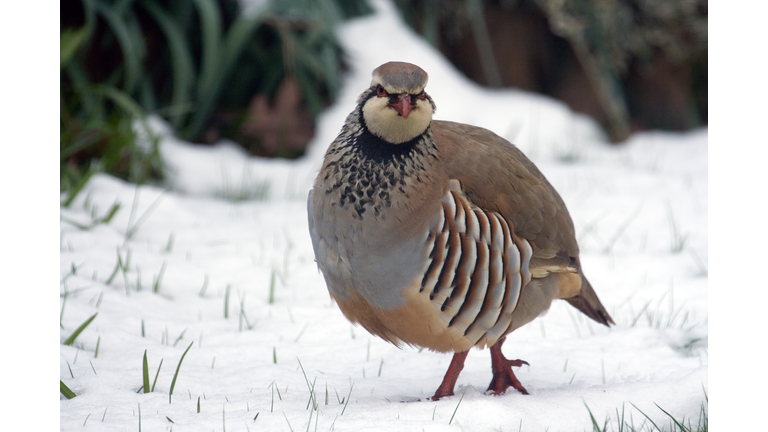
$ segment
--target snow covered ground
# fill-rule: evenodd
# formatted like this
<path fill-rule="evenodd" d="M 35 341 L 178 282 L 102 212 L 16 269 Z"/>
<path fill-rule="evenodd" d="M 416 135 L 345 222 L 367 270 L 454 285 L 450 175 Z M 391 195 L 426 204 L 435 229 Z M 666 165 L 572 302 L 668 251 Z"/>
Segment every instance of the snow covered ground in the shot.
<path fill-rule="evenodd" d="M 592 430 L 588 407 L 601 425 L 608 416 L 615 430 L 617 413 L 639 428 L 647 415 L 660 425 L 670 420 L 655 404 L 679 419 L 697 421 L 708 388 L 708 130 L 682 134 L 651 132 L 638 134 L 622 145 L 610 146 L 593 122 L 553 100 L 512 90 L 492 91 L 473 85 L 398 19 L 389 1 L 373 1 L 378 14 L 346 23 L 340 30 L 352 67 L 338 102 L 323 114 L 306 157 L 296 162 L 250 158 L 231 142 L 204 149 L 176 140 L 162 121 L 152 121 L 163 137 L 161 151 L 171 170 L 165 185 L 137 187 L 105 175 L 95 176 L 69 208 L 61 208 L 60 241 L 61 343 L 89 317 L 98 314 L 71 346 L 60 346 L 59 376 L 78 397 L 60 400 L 60 430 L 322 430 L 357 431 L 361 430 L 568 431 Z M 564 302 L 556 302 L 545 316 L 509 335 L 504 354 L 530 362 L 515 373 L 532 395 L 524 396 L 513 390 L 497 397 L 483 394 L 491 378 L 489 351 L 471 351 L 457 385 L 457 395 L 435 402 L 421 400 L 435 393 L 451 356 L 408 347 L 398 349 L 349 324 L 331 300 L 315 264 L 306 222 L 306 196 L 325 152 L 377 66 L 392 59 L 417 63 L 431 75 L 427 90 L 437 103 L 437 118 L 485 126 L 515 143 L 534 160 L 565 200 L 576 225 L 585 273 L 618 325 L 610 329 L 594 324 Z M 153 393 L 142 393 L 142 359 L 146 349 L 151 383 L 162 362 Z M 108 223 L 96 223 L 117 203 L 120 209 Z M 169 400 L 169 394 L 180 359 L 189 345 Z"/>

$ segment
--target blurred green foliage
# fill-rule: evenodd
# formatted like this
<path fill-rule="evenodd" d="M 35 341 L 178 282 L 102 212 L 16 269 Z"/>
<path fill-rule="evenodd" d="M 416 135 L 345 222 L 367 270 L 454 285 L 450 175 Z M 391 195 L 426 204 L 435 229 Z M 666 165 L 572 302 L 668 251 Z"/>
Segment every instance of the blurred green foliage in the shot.
<path fill-rule="evenodd" d="M 241 121 L 253 95 L 262 94 L 274 98 L 282 81 L 288 76 L 298 83 L 305 106 L 316 116 L 333 98 L 341 85 L 342 53 L 334 33 L 334 25 L 345 19 L 371 12 L 365 0 L 280 0 L 253 2 L 254 6 L 243 10 L 240 2 L 225 0 L 154 1 L 150 0 L 70 0 L 61 2 L 61 109 L 60 120 L 61 190 L 76 193 L 94 172 L 107 172 L 137 184 L 162 177 L 162 165 L 158 152 L 157 143 L 145 121 L 147 114 L 159 115 L 171 123 L 180 138 L 200 142 L 216 111 L 237 112 Z"/>

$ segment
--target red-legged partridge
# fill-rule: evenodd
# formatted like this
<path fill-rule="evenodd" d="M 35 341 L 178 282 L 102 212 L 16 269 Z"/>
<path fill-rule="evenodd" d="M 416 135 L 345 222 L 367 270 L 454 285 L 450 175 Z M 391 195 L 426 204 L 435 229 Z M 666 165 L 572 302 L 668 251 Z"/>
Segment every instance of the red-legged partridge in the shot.
<path fill-rule="evenodd" d="M 511 386 L 527 395 L 510 367 L 528 363 L 506 359 L 500 350 L 507 334 L 538 317 L 556 299 L 563 299 L 597 322 L 606 325 L 613 322 L 582 272 L 573 224 L 563 200 L 533 163 L 515 146 L 485 128 L 432 119 L 436 104 L 425 91 L 429 75 L 416 65 L 390 61 L 374 70 L 370 88 L 362 93 L 339 134 L 325 154 L 324 162 L 308 199 L 309 228 L 316 258 L 331 295 L 347 318 L 394 345 L 407 344 L 455 354 L 444 379 L 433 399 L 454 394 L 454 387 L 470 347 L 491 348 L 493 379 L 488 389 L 499 395 Z"/>

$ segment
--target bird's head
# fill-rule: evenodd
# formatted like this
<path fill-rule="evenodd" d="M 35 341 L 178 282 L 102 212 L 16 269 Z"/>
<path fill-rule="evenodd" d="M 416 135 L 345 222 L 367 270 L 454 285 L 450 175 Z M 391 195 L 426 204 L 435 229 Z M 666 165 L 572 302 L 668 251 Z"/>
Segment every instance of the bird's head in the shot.
<path fill-rule="evenodd" d="M 422 134 L 430 124 L 435 107 L 434 103 L 424 90 L 428 81 L 428 75 L 424 70 L 413 64 L 401 62 L 389 62 L 380 66 L 373 71 L 371 84 L 367 99 L 363 103 L 362 111 L 365 122 L 371 132 L 389 142 L 395 144 L 404 143 Z"/>

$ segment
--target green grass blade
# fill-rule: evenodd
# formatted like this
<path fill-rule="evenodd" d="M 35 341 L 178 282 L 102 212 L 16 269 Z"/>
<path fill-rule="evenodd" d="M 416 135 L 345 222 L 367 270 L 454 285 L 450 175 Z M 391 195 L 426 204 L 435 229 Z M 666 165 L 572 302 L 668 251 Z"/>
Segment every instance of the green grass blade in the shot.
<path fill-rule="evenodd" d="M 121 248 L 117 247 L 117 254 L 118 260 L 114 269 L 112 273 L 105 283 L 107 285 L 111 285 L 112 282 L 116 276 L 119 270 L 123 267 L 122 258 L 120 254 L 120 249 Z"/>
<path fill-rule="evenodd" d="M 229 319 L 229 301 L 231 289 L 231 285 L 229 283 L 226 287 L 225 293 L 224 306 L 224 315 L 225 319 Z"/>
<path fill-rule="evenodd" d="M 94 2 L 95 10 L 105 19 L 116 38 L 121 48 L 124 67 L 125 65 L 125 82 L 124 87 L 128 92 L 132 92 L 138 80 L 141 73 L 141 52 L 134 42 L 136 42 L 131 35 L 131 31 L 126 23 L 109 5 L 99 2 Z"/>
<path fill-rule="evenodd" d="M 279 400 L 282 401 L 282 397 L 278 386 L 277 385 L 275 381 L 275 387 L 274 387 L 278 394 Z M 286 387 L 286 393 L 288 389 L 288 384 Z"/>
<path fill-rule="evenodd" d="M 96 317 L 99 313 L 96 313 L 92 316 L 82 324 L 73 332 L 71 336 L 66 339 L 63 343 L 65 345 L 71 346 L 79 335 Z"/>
<path fill-rule="evenodd" d="M 103 121 L 103 116 L 100 116 L 102 112 L 98 97 L 91 91 L 91 86 L 87 75 L 82 66 L 77 62 L 71 62 L 64 68 L 67 75 L 71 80 L 75 90 L 80 96 L 80 101 L 83 106 L 83 111 L 89 113 L 89 119 L 96 121 Z"/>
<path fill-rule="evenodd" d="M 151 391 L 149 383 L 148 361 L 147 358 L 147 351 L 146 348 L 144 353 L 143 360 L 143 389 L 144 393 L 148 393 Z"/>
<path fill-rule="evenodd" d="M 202 131 L 206 119 L 218 96 L 217 83 L 219 79 L 221 40 L 221 15 L 218 5 L 212 0 L 193 0 L 200 19 L 202 38 L 202 50 L 201 71 L 197 85 L 198 93 L 196 111 L 193 116 L 187 132 L 187 137 L 193 137 Z"/>
<path fill-rule="evenodd" d="M 288 423 L 289 429 L 292 432 L 294 432 L 292 427 L 287 417 L 287 416 L 283 410 L 282 412 L 285 418 L 287 423 Z"/>
<path fill-rule="evenodd" d="M 85 40 L 89 33 L 87 27 L 85 26 L 76 29 L 69 28 L 61 31 L 60 36 L 60 68 L 63 68 L 71 59 Z"/>
<path fill-rule="evenodd" d="M 688 431 L 689 429 L 683 424 L 676 419 L 668 412 L 659 406 L 658 404 L 654 403 L 657 407 L 658 408 L 665 414 L 679 427 L 681 431 Z"/>
<path fill-rule="evenodd" d="M 346 409 L 349 402 L 354 384 L 352 384 L 350 388 L 350 390 L 346 400 L 344 406 L 340 415 L 343 415 Z"/>
<path fill-rule="evenodd" d="M 246 16 L 242 15 L 238 16 L 235 21 L 230 27 L 225 37 L 221 51 L 221 64 L 219 76 L 219 82 L 225 80 L 228 74 L 234 66 L 236 62 L 246 45 L 252 41 L 251 36 L 263 21 L 263 15 L 259 14 L 251 15 Z"/>
<path fill-rule="evenodd" d="M 593 432 L 603 432 L 603 429 L 601 429 L 596 420 L 591 410 L 586 403 L 585 401 L 584 404 L 588 411 L 593 428 Z"/>
<path fill-rule="evenodd" d="M 201 75 L 199 78 L 199 87 L 204 92 L 209 92 L 215 82 L 218 66 L 219 68 L 222 29 L 221 14 L 218 6 L 216 2 L 212 0 L 192 0 L 197 10 L 201 26 L 203 51 L 202 68 Z"/>
<path fill-rule="evenodd" d="M 172 251 L 174 239 L 175 238 L 174 233 L 170 233 L 167 244 L 166 245 L 162 252 L 166 254 L 171 253 Z"/>
<path fill-rule="evenodd" d="M 306 374 L 302 364 L 301 363 L 297 356 L 297 360 L 299 364 L 306 382 L 308 388 L 310 393 L 310 401 L 314 403 L 314 386 L 309 384 L 308 378 Z"/>
<path fill-rule="evenodd" d="M 199 297 L 204 297 L 205 293 L 206 292 L 209 280 L 208 274 L 205 274 L 204 282 L 199 294 Z"/>
<path fill-rule="evenodd" d="M 161 376 L 160 375 L 160 370 L 163 366 L 163 359 L 160 359 L 160 366 L 157 367 L 157 372 L 155 375 L 155 379 L 156 380 L 152 381 L 152 389 L 151 391 L 155 392 L 155 384 L 157 384 L 157 377 Z"/>
<path fill-rule="evenodd" d="M 75 186 L 75 187 L 71 189 L 67 198 L 63 204 L 64 207 L 68 208 L 90 179 L 91 177 L 96 171 L 94 168 L 91 168 L 83 175 Z"/>
<path fill-rule="evenodd" d="M 133 43 L 134 55 L 139 60 L 139 68 L 134 82 L 129 82 L 126 74 L 126 84 L 124 89 L 131 94 L 136 94 L 137 90 L 141 91 L 142 87 L 151 89 L 151 87 L 146 87 L 146 84 L 151 84 L 148 74 L 144 72 L 143 66 L 147 57 L 147 52 L 145 42 L 146 36 L 139 22 L 136 10 L 132 7 L 135 0 L 129 0 L 122 2 L 126 7 L 131 7 L 130 11 L 117 13 L 125 20 L 126 27 L 130 38 Z M 149 108 L 151 105 L 145 105 Z"/>
<path fill-rule="evenodd" d="M 129 222 L 129 226 L 126 230 L 125 238 L 125 242 L 126 242 L 132 239 L 138 231 L 143 223 L 145 222 L 165 197 L 165 195 L 163 191 L 156 199 L 139 218 L 132 226 Z M 132 214 L 135 209 L 135 205 L 132 210 Z M 136 189 L 138 195 L 138 185 Z"/>
<path fill-rule="evenodd" d="M 70 142 L 62 140 L 61 144 L 62 146 L 60 150 L 60 161 L 64 162 L 77 153 L 85 149 L 99 144 L 103 137 L 103 135 L 96 133 L 87 133 L 74 136 L 72 141 Z M 91 95 L 83 94 L 81 92 L 84 105 L 86 100 L 89 100 Z M 90 112 L 86 108 L 84 111 Z M 73 123 L 72 127 L 76 127 Z"/>
<path fill-rule="evenodd" d="M 194 342 L 191 342 L 187 349 L 186 349 L 181 357 L 174 375 L 171 385 L 169 395 L 169 403 L 171 403 L 171 398 L 177 379 L 180 369 L 182 363 L 185 356 L 192 346 Z"/>
<path fill-rule="evenodd" d="M 127 113 L 139 119 L 145 116 L 144 112 L 140 105 L 127 93 L 113 86 L 105 84 L 94 85 L 95 92 L 111 100 Z"/>
<path fill-rule="evenodd" d="M 66 302 L 68 296 L 66 295 L 63 296 L 61 311 L 60 314 L 60 328 L 63 329 L 64 329 L 63 324 L 63 318 Z"/>
<path fill-rule="evenodd" d="M 456 412 L 457 412 L 461 402 L 462 401 L 465 394 L 465 392 L 463 392 L 461 397 L 457 404 L 457 405 L 449 421 L 449 425 L 451 424 L 453 419 L 454 419 Z"/>
<path fill-rule="evenodd" d="M 144 110 L 141 107 L 128 93 L 122 91 L 111 85 L 102 84 L 94 86 L 94 92 L 113 101 L 117 105 L 127 113 L 140 121 L 141 125 L 150 141 L 156 141 L 156 137 L 148 123 L 146 117 Z"/>
<path fill-rule="evenodd" d="M 185 118 L 182 108 L 190 104 L 190 92 L 195 79 L 195 70 L 191 50 L 186 39 L 182 28 L 173 20 L 166 13 L 160 6 L 153 2 L 144 0 L 142 4 L 159 25 L 165 36 L 170 50 L 173 78 L 173 87 L 171 100 L 173 111 L 170 115 L 173 126 L 178 130 Z"/>
<path fill-rule="evenodd" d="M 298 342 L 301 337 L 307 328 L 309 327 L 310 323 L 307 323 L 302 329 L 299 333 L 294 340 L 294 342 Z"/>
<path fill-rule="evenodd" d="M 70 219 L 62 216 L 60 219 L 61 221 L 69 224 L 83 231 L 87 231 L 93 228 L 94 225 L 84 225 Z"/>
<path fill-rule="evenodd" d="M 72 390 L 71 390 L 60 380 L 60 391 L 67 399 L 71 399 L 77 396 L 76 395 Z"/>
<path fill-rule="evenodd" d="M 275 269 L 273 268 L 271 273 L 270 280 L 269 296 L 268 301 L 269 304 L 274 304 L 274 299 L 276 275 Z"/>
<path fill-rule="evenodd" d="M 115 202 L 110 209 L 106 215 L 98 220 L 98 223 L 103 223 L 108 224 L 116 214 L 119 210 L 121 205 L 119 202 Z"/>
<path fill-rule="evenodd" d="M 642 202 L 635 210 L 622 224 L 608 241 L 603 249 L 603 253 L 607 254 L 611 252 L 616 243 L 621 237 L 629 226 L 639 214 L 643 206 Z"/>
<path fill-rule="evenodd" d="M 153 292 L 157 294 L 160 290 L 160 288 L 162 280 L 165 270 L 166 266 L 166 262 L 163 262 L 158 276 L 156 278 L 153 283 Z"/>
<path fill-rule="evenodd" d="M 186 332 L 187 328 L 185 328 L 176 339 L 173 344 L 173 348 L 174 347 L 183 339 L 184 335 Z"/>
<path fill-rule="evenodd" d="M 629 403 L 642 414 L 657 430 L 662 431 L 662 429 L 657 425 L 655 423 L 652 419 L 641 410 L 635 405 L 631 402 Z"/>

